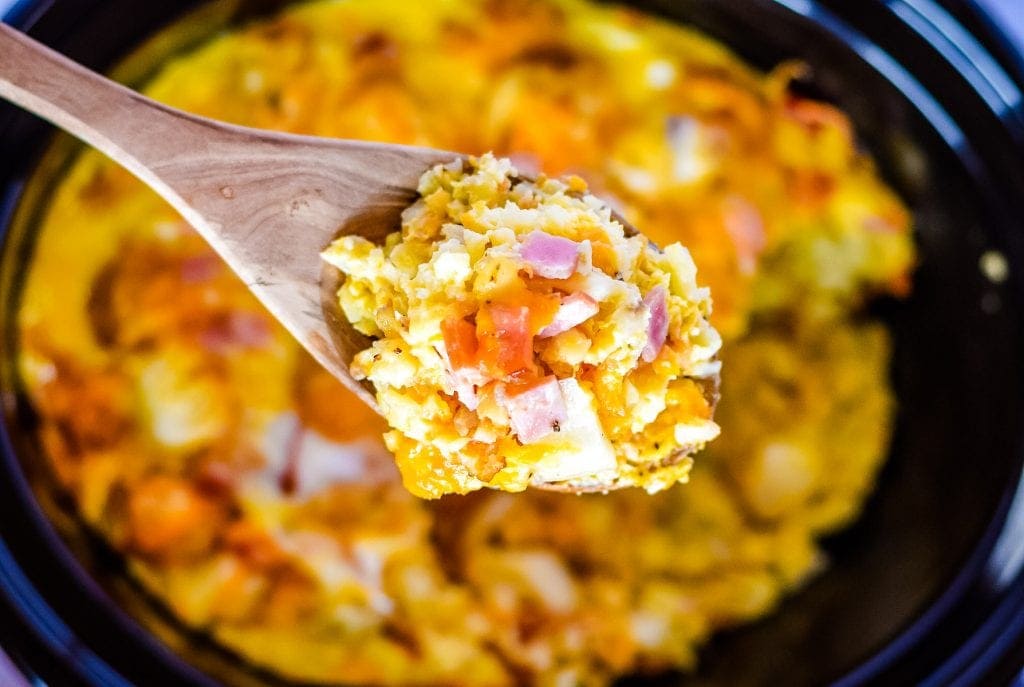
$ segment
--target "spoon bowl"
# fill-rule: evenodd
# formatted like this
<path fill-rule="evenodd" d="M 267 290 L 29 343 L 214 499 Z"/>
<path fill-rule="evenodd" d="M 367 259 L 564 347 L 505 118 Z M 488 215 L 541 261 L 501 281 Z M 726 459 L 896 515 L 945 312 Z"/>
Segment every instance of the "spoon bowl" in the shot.
<path fill-rule="evenodd" d="M 340 234 L 358 234 L 378 243 L 400 223 L 400 212 L 414 200 L 419 176 L 432 165 L 460 157 L 458 153 L 394 144 L 303 136 L 242 127 L 209 119 L 162 105 L 77 64 L 6 25 L 0 24 L 0 96 L 51 122 L 106 154 L 158 193 L 202 235 L 280 323 L 325 367 L 361 400 L 379 413 L 371 385 L 354 380 L 348 368 L 353 356 L 367 346 L 367 338 L 356 332 L 341 314 L 335 298 L 339 276 L 334 270 L 324 268 L 318 254 Z"/>

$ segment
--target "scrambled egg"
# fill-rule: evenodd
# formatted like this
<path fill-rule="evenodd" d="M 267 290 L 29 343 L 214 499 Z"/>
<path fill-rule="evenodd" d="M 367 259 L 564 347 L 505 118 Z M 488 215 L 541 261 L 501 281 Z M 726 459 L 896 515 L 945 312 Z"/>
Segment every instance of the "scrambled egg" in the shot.
<path fill-rule="evenodd" d="M 688 455 L 720 432 L 710 417 L 720 364 L 714 358 L 722 342 L 707 320 L 711 308 L 708 290 L 697 287 L 695 266 L 688 250 L 676 243 L 659 250 L 641 235 L 628 236 L 605 203 L 588 193 L 581 178 L 522 180 L 510 161 L 489 155 L 437 166 L 423 175 L 418 188 L 420 199 L 403 212 L 401 230 L 390 234 L 381 247 L 359 236 L 341 236 L 322 255 L 346 275 L 338 295 L 343 314 L 373 343 L 351 363 L 354 377 L 373 381 L 379 406 L 394 430 L 384 436 L 409 489 L 418 496 L 435 497 L 487 487 L 520 492 L 529 485 L 552 484 L 589 491 L 640 485 L 652 493 L 686 479 L 692 462 Z"/>
<path fill-rule="evenodd" d="M 849 120 L 836 108 L 791 94 L 792 65 L 759 75 L 705 36 L 629 10 L 574 0 L 326 0 L 310 2 L 231 32 L 169 62 L 145 91 L 171 105 L 244 124 L 312 134 L 370 138 L 510 156 L 523 173 L 575 174 L 659 244 L 684 243 L 716 301 L 711 320 L 722 336 L 723 398 L 714 415 L 723 432 L 696 461 L 688 485 L 650 496 L 637 489 L 592 496 L 482 491 L 427 502 L 403 490 L 390 455 L 378 439 L 385 426 L 305 356 L 198 237 L 142 184 L 95 152 L 83 152 L 56 186 L 40 229 L 21 308 L 20 366 L 52 470 L 83 518 L 125 556 L 131 571 L 181 622 L 205 632 L 257 666 L 293 679 L 332 684 L 417 685 L 608 684 L 629 673 L 697 669 L 699 648 L 716 630 L 761 618 L 828 564 L 817 539 L 857 516 L 886 452 L 893 414 L 887 332 L 862 309 L 877 294 L 906 294 L 913 257 L 909 215 L 856 146 Z M 152 622 L 167 637 L 165 613 Z"/>

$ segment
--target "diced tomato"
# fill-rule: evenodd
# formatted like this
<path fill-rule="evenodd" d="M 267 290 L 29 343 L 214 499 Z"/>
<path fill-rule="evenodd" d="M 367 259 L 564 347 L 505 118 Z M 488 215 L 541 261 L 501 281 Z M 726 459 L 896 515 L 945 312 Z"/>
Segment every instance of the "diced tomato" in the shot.
<path fill-rule="evenodd" d="M 910 295 L 912 288 L 912 281 L 909 274 L 903 272 L 892 278 L 888 283 L 888 288 L 892 294 L 899 298 L 905 298 Z"/>
<path fill-rule="evenodd" d="M 533 370 L 533 336 L 531 330 L 531 317 L 530 308 L 525 305 L 509 305 L 501 303 L 491 303 L 481 307 L 477 317 L 477 335 L 480 360 L 493 377 L 498 378 Z"/>
<path fill-rule="evenodd" d="M 802 125 L 813 135 L 818 133 L 827 128 L 836 128 L 848 136 L 850 132 L 850 124 L 848 119 L 838 108 L 822 102 L 796 97 L 789 97 L 785 103 L 785 112 Z"/>
<path fill-rule="evenodd" d="M 476 327 L 462 317 L 450 316 L 442 322 L 442 333 L 448 358 L 454 370 L 467 367 L 475 367 L 478 359 L 478 347 Z"/>

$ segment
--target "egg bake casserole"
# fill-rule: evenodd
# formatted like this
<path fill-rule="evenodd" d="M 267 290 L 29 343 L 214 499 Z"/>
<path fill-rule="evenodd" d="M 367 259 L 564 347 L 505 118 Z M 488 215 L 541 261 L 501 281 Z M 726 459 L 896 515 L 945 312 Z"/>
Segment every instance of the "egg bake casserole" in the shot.
<path fill-rule="evenodd" d="M 382 413 L 393 429 L 384 435 L 408 489 L 427 498 L 489 487 L 517 493 L 530 485 L 584 492 L 642 485 L 651 494 L 688 478 L 692 454 L 720 432 L 711 418 L 718 384 L 720 337 L 706 320 L 711 308 L 708 290 L 697 287 L 695 264 L 686 248 L 675 242 L 660 250 L 641 235 L 626 230 L 603 201 L 588 193 L 580 177 L 523 179 L 510 161 L 490 154 L 438 165 L 421 176 L 418 200 L 402 213 L 401 227 L 378 246 L 361 236 L 347 235 L 335 240 L 321 256 L 345 275 L 337 296 L 345 317 L 373 343 L 356 355 L 350 369 L 355 377 L 372 381 Z"/>
<path fill-rule="evenodd" d="M 887 380 L 888 333 L 864 311 L 872 297 L 905 294 L 914 257 L 909 215 L 856 144 L 850 120 L 834 107 L 794 94 L 795 64 L 758 74 L 708 37 L 631 10 L 573 0 L 316 0 L 225 34 L 165 64 L 145 92 L 174 106 L 243 124 L 303 133 L 394 141 L 511 158 L 521 174 L 575 175 L 660 246 L 678 241 L 689 248 L 702 282 L 715 295 L 711 322 L 722 335 L 722 400 L 714 417 L 723 433 L 697 458 L 688 484 L 650 495 L 636 488 L 603 495 L 479 492 L 424 502 L 405 491 L 380 437 L 382 423 L 306 357 L 184 222 L 130 175 L 92 151 L 83 152 L 54 191 L 39 234 L 20 313 L 20 365 L 53 473 L 83 519 L 124 555 L 130 571 L 172 614 L 266 671 L 315 683 L 411 685 L 608 684 L 622 675 L 697 668 L 699 647 L 716 631 L 763 617 L 827 564 L 817 541 L 857 516 L 886 452 L 894 406 Z"/>

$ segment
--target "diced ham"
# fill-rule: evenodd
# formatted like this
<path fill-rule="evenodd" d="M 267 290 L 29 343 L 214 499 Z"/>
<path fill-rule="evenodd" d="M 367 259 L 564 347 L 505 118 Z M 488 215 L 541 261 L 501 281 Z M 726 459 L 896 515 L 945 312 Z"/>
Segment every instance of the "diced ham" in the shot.
<path fill-rule="evenodd" d="M 584 293 L 575 293 L 563 298 L 552 322 L 538 333 L 538 337 L 543 338 L 552 337 L 569 330 L 594 316 L 599 310 L 598 302 Z"/>
<path fill-rule="evenodd" d="M 536 229 L 525 237 L 519 252 L 523 260 L 532 268 L 534 273 L 542 277 L 556 279 L 567 279 L 575 272 L 579 256 L 580 244 L 569 239 L 552 235 Z"/>
<path fill-rule="evenodd" d="M 650 313 L 650 318 L 648 324 L 648 340 L 641 354 L 642 359 L 646 362 L 651 362 L 656 359 L 662 348 L 667 337 L 668 331 L 667 292 L 663 286 L 659 285 L 651 289 L 644 297 L 644 303 Z"/>
<path fill-rule="evenodd" d="M 195 284 L 213 280 L 223 269 L 223 262 L 214 254 L 205 254 L 189 257 L 182 261 L 180 271 L 181 280 L 187 284 Z"/>
<path fill-rule="evenodd" d="M 568 419 L 559 425 L 559 433 L 550 435 L 542 441 L 544 450 L 534 465 L 532 480 L 535 484 L 581 478 L 598 483 L 606 484 L 613 481 L 617 468 L 617 460 L 615 452 L 598 415 L 597 404 L 593 394 L 582 386 L 575 378 L 569 377 L 558 382 L 568 413 Z"/>
<path fill-rule="evenodd" d="M 752 204 L 737 196 L 733 196 L 725 200 L 723 210 L 724 226 L 735 248 L 740 268 L 745 274 L 751 274 L 756 268 L 757 259 L 763 251 L 767 242 L 764 223 L 758 210 Z"/>
<path fill-rule="evenodd" d="M 450 377 L 455 394 L 459 401 L 471 411 L 475 411 L 479 405 L 479 400 L 477 389 L 488 381 L 486 377 L 476 369 L 464 367 L 450 371 Z"/>
<path fill-rule="evenodd" d="M 261 448 L 266 463 L 262 469 L 243 477 L 239 472 L 238 488 L 243 488 L 246 479 L 272 480 L 283 494 L 302 500 L 337 485 L 372 485 L 394 482 L 398 477 L 393 458 L 380 441 L 368 435 L 348 442 L 335 442 L 304 425 L 294 413 L 283 413 L 267 427 Z M 237 487 L 232 480 L 231 488 Z"/>
<path fill-rule="evenodd" d="M 295 494 L 298 484 L 298 469 L 302 446 L 306 431 L 300 420 L 296 416 L 293 429 L 288 438 L 286 445 L 284 467 L 278 477 L 278 484 L 281 491 L 287 495 Z"/>
<path fill-rule="evenodd" d="M 199 489 L 205 493 L 220 495 L 231 495 L 237 486 L 239 472 L 235 467 L 225 462 L 213 460 L 201 465 L 195 478 L 195 483 Z"/>
<path fill-rule="evenodd" d="M 812 137 L 817 136 L 829 129 L 839 130 L 848 139 L 852 134 L 849 120 L 842 112 L 835 107 L 822 102 L 792 96 L 785 102 L 785 113 L 805 128 Z"/>
<path fill-rule="evenodd" d="M 223 320 L 206 329 L 200 336 L 200 341 L 203 346 L 212 352 L 223 353 L 235 348 L 261 348 L 270 343 L 272 336 L 271 330 L 265 317 L 255 313 L 233 312 Z"/>
<path fill-rule="evenodd" d="M 893 217 L 891 213 L 889 216 L 877 215 L 866 217 L 863 221 L 862 225 L 866 231 L 873 233 L 887 234 L 898 233 L 903 223 L 900 217 Z"/>
<path fill-rule="evenodd" d="M 498 388 L 497 400 L 508 412 L 512 429 L 523 444 L 532 443 L 558 430 L 568 418 L 568 412 L 562 392 L 557 379 L 553 376 L 549 376 L 523 391 L 517 391 L 504 385 Z"/>

